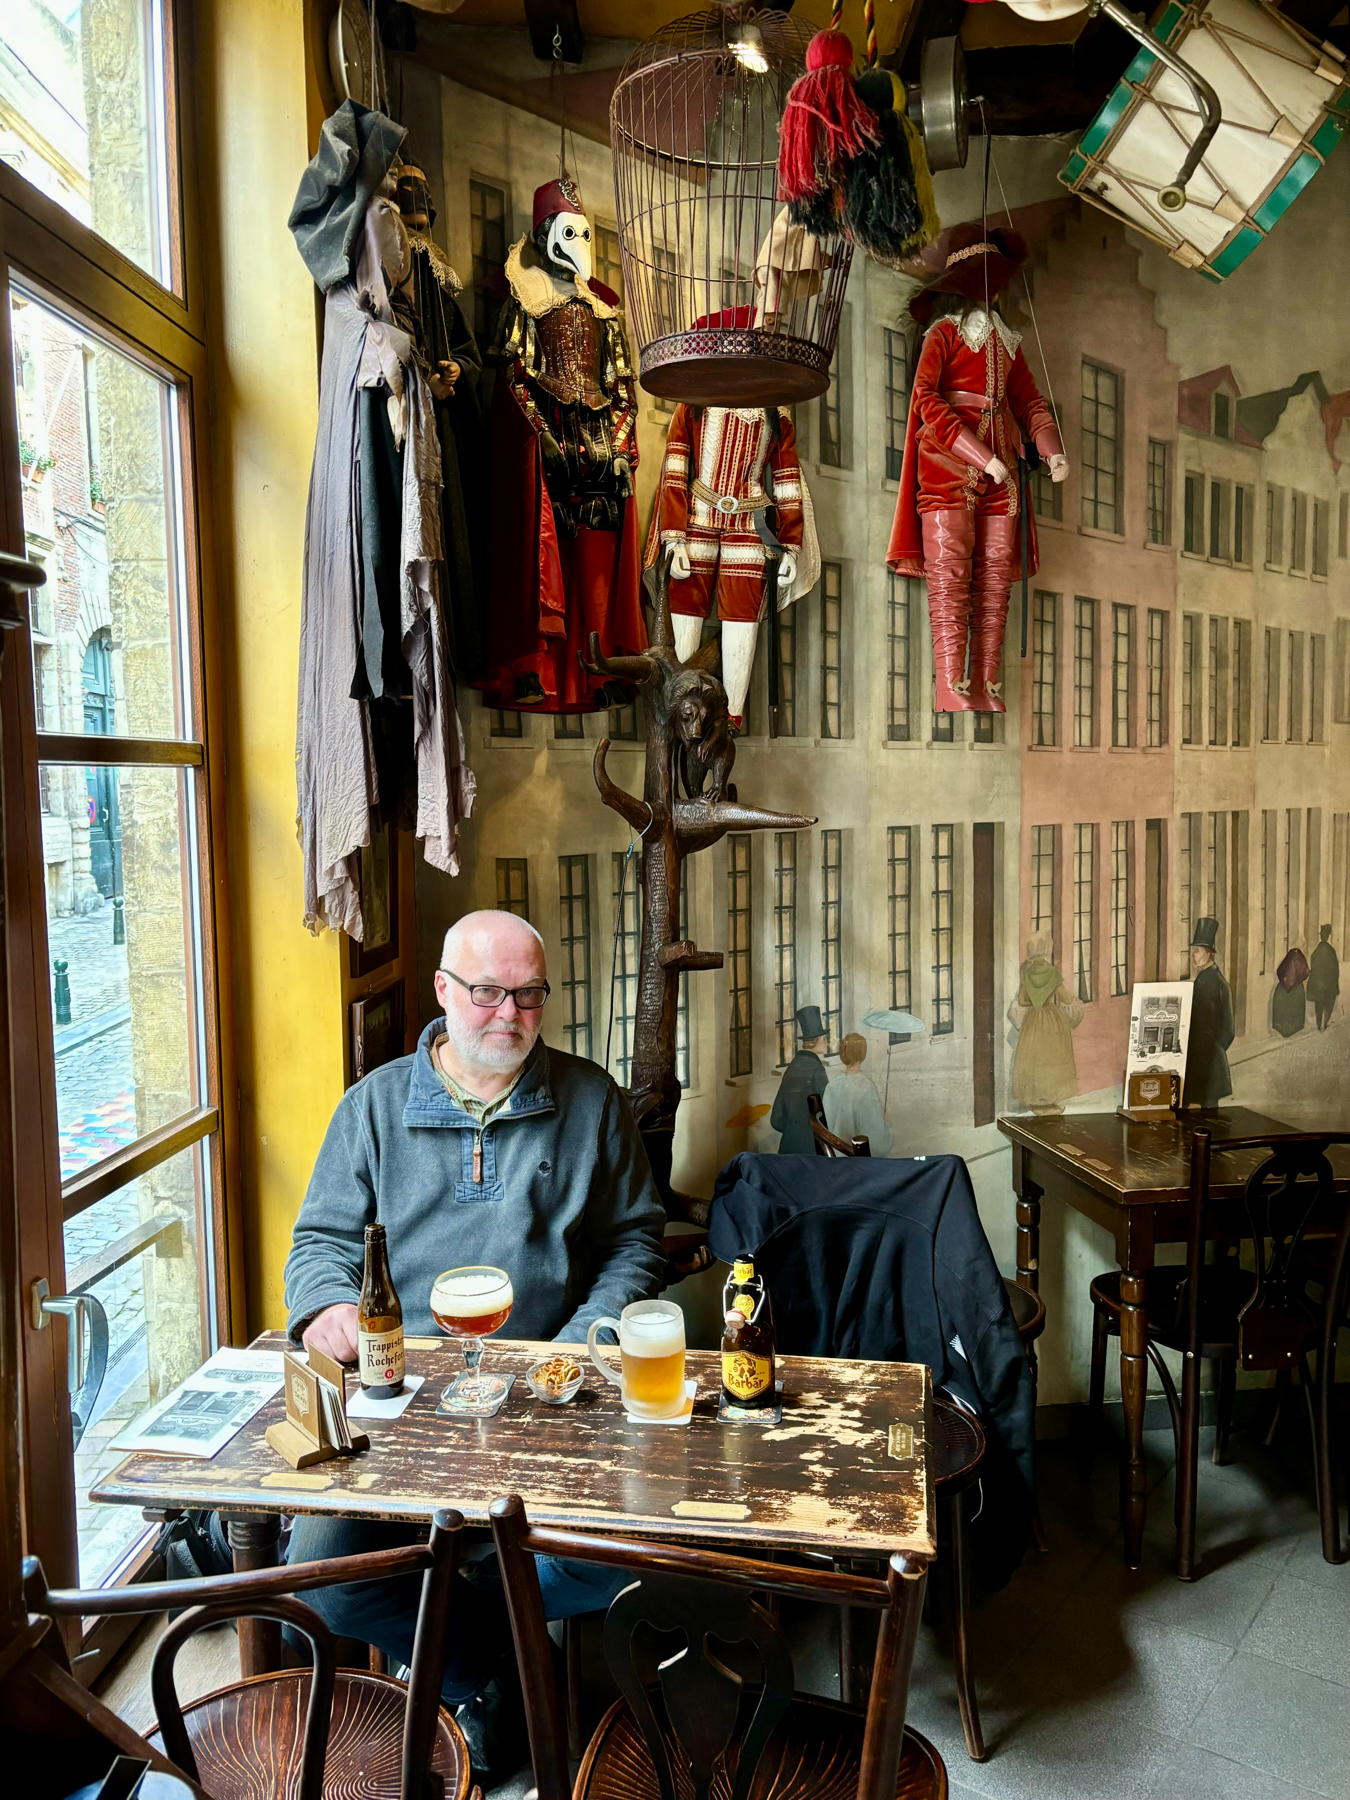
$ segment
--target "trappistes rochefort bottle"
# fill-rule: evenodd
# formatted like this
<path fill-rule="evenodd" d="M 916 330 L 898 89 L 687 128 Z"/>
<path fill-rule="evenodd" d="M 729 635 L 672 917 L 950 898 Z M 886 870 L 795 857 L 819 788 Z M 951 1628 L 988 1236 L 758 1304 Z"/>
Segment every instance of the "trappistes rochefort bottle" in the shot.
<path fill-rule="evenodd" d="M 385 1227 L 378 1223 L 366 1226 L 364 1280 L 358 1308 L 358 1364 L 361 1389 L 391 1396 L 402 1392 L 405 1378 L 404 1339 L 402 1308 L 390 1273 Z"/>
<path fill-rule="evenodd" d="M 748 1257 L 736 1260 L 724 1291 L 724 1331 L 721 1348 L 722 1381 L 724 1404 L 737 1407 L 771 1407 L 775 1401 L 775 1336 L 770 1298 L 762 1277 L 756 1277 L 753 1263 Z"/>

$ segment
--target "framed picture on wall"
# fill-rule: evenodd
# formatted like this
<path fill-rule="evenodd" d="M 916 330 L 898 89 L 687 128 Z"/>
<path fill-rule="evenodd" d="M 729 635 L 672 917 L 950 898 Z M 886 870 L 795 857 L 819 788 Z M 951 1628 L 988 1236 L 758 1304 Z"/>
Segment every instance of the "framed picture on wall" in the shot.
<path fill-rule="evenodd" d="M 358 1081 L 375 1069 L 404 1054 L 404 990 L 402 981 L 398 981 L 364 998 L 352 1001 L 349 1006 L 352 1083 Z"/>
<path fill-rule="evenodd" d="M 392 825 L 386 825 L 372 833 L 371 842 L 360 851 L 359 883 L 364 933 L 363 941 L 349 939 L 349 972 L 352 979 L 363 977 L 393 962 L 398 957 L 398 848 L 397 835 Z"/>

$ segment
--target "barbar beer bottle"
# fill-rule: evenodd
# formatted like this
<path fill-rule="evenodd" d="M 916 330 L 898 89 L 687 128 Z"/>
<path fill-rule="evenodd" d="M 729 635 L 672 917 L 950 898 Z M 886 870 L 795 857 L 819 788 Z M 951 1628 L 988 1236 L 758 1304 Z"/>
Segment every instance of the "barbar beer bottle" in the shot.
<path fill-rule="evenodd" d="M 358 1364 L 361 1389 L 393 1396 L 403 1391 L 405 1374 L 403 1317 L 402 1310 L 389 1267 L 385 1227 L 378 1223 L 366 1226 L 364 1280 L 358 1308 Z"/>
<path fill-rule="evenodd" d="M 770 1299 L 762 1277 L 756 1277 L 751 1259 L 741 1257 L 733 1265 L 732 1275 L 724 1292 L 724 1331 L 721 1348 L 722 1383 L 724 1403 L 734 1407 L 773 1407 L 775 1400 L 775 1337 Z"/>

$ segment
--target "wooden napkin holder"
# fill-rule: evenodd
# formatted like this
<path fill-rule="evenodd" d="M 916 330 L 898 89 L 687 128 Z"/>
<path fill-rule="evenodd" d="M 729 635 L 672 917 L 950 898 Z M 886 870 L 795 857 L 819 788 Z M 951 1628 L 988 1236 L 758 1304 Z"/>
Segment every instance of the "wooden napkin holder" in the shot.
<path fill-rule="evenodd" d="M 264 1435 L 269 1446 L 295 1469 L 303 1469 L 336 1456 L 365 1451 L 369 1446 L 368 1435 L 349 1427 L 350 1447 L 333 1443 L 326 1427 L 319 1383 L 323 1379 L 335 1389 L 345 1422 L 345 1373 L 341 1365 L 315 1348 L 309 1348 L 307 1364 L 288 1352 L 284 1357 L 286 1418 L 268 1427 Z"/>
<path fill-rule="evenodd" d="M 1175 1071 L 1133 1071 L 1127 1078 L 1125 1105 L 1117 1108 L 1117 1116 L 1132 1122 L 1147 1123 L 1172 1116 L 1181 1104 L 1181 1078 Z"/>

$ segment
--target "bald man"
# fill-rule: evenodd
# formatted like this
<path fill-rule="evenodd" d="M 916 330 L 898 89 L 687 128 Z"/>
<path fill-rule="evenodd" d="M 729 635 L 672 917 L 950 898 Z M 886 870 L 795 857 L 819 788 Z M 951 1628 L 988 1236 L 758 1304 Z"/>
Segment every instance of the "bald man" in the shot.
<path fill-rule="evenodd" d="M 658 1292 L 664 1274 L 663 1213 L 626 1096 L 600 1066 L 542 1043 L 540 1032 L 549 991 L 542 939 L 526 921 L 502 910 L 468 914 L 447 933 L 434 986 L 443 1014 L 424 1029 L 415 1053 L 382 1066 L 346 1092 L 330 1124 L 296 1223 L 284 1277 L 290 1336 L 346 1362 L 356 1357 L 356 1306 L 363 1279 L 365 1225 L 385 1223 L 390 1262 L 408 1334 L 439 1336 L 429 1305 L 433 1277 L 449 1267 L 487 1263 L 509 1271 L 514 1289 L 511 1336 L 582 1343 L 591 1321 Z M 511 1658 L 507 1613 L 491 1568 L 457 1594 L 443 1695 L 457 1705 L 478 1773 L 495 1773 L 490 1716 L 480 1699 Z M 410 1663 L 420 1577 L 322 1590 L 310 1598 L 335 1630 L 376 1644 L 398 1662 Z M 387 1524 L 301 1517 L 294 1528 L 290 1560 L 317 1560 L 408 1540 Z M 605 1606 L 623 1581 L 598 1566 L 539 1560 L 546 1610 L 555 1619 Z"/>

